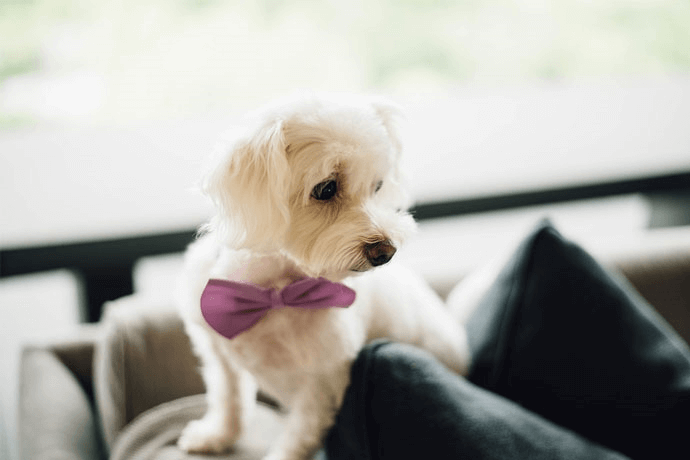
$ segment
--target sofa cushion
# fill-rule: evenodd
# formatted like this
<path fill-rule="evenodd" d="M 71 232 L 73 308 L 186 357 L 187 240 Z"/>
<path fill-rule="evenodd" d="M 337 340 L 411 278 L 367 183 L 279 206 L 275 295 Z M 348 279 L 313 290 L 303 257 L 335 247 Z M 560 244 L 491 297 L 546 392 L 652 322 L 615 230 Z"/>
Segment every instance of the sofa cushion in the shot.
<path fill-rule="evenodd" d="M 587 438 L 637 459 L 687 458 L 687 418 L 690 413 L 690 354 L 686 345 L 653 309 L 621 278 L 607 272 L 581 248 L 565 239 L 547 223 L 542 225 L 525 240 L 513 255 L 468 321 L 467 328 L 473 359 L 469 380 Z"/>
<path fill-rule="evenodd" d="M 273 409 L 260 403 L 247 430 L 228 454 L 211 456 L 188 454 L 177 448 L 176 442 L 187 423 L 202 417 L 206 410 L 205 395 L 194 395 L 167 402 L 145 411 L 127 425 L 119 435 L 112 448 L 110 460 L 129 460 L 135 458 L 154 460 L 185 460 L 198 459 L 259 460 L 266 454 L 271 441 L 280 433 L 283 423 L 283 417 Z"/>
<path fill-rule="evenodd" d="M 108 304 L 102 323 L 103 333 L 95 348 L 94 367 L 94 389 L 99 418 L 107 448 L 111 448 L 123 428 L 140 414 L 160 404 L 182 397 L 205 392 L 198 368 L 198 362 L 193 353 L 181 319 L 169 303 L 134 295 Z"/>

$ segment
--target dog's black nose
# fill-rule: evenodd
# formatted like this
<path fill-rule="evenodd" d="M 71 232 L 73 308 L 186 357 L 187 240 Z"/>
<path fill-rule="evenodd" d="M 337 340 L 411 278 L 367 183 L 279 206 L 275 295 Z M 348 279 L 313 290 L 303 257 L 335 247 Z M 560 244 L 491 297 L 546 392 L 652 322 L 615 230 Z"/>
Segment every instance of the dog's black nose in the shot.
<path fill-rule="evenodd" d="M 365 245 L 364 252 L 367 259 L 372 266 L 379 266 L 388 263 L 396 252 L 396 249 L 389 240 L 385 240 Z"/>

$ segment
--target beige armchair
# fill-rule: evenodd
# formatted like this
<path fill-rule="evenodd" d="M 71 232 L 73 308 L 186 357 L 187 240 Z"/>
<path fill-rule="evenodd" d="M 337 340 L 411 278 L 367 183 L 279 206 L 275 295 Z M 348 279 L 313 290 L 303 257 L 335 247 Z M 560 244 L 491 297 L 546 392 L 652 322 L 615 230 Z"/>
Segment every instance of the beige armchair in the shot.
<path fill-rule="evenodd" d="M 20 447 L 23 459 L 129 459 L 133 458 L 162 459 L 205 458 L 183 454 L 174 443 L 187 421 L 200 417 L 205 410 L 204 388 L 197 370 L 198 365 L 180 320 L 169 301 L 134 295 L 108 304 L 103 320 L 98 325 L 85 325 L 81 337 L 45 346 L 27 346 L 22 354 L 20 384 Z M 666 240 L 653 237 L 605 262 L 621 271 L 642 294 L 686 341 L 690 343 L 690 227 L 673 233 L 682 237 Z M 263 398 L 257 414 L 235 449 L 223 458 L 240 459 L 260 458 L 281 428 L 282 418 L 280 412 Z"/>

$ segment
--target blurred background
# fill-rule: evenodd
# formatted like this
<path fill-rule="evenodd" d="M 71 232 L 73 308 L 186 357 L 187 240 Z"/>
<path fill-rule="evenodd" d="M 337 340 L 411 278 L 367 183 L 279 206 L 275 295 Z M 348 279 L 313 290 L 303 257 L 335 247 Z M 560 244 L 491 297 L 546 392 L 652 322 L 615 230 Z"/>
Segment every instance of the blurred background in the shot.
<path fill-rule="evenodd" d="M 358 91 L 380 91 L 397 94 L 445 91 L 460 84 L 513 85 L 591 78 L 621 78 L 686 73 L 690 65 L 690 6 L 685 2 L 666 0 L 539 1 L 499 0 L 438 1 L 410 0 L 368 2 L 261 0 L 250 2 L 210 0 L 105 0 L 3 0 L 0 4 L 0 79 L 1 128 L 6 129 L 49 123 L 111 125 L 183 117 L 215 111 L 240 111 L 298 88 Z"/>
<path fill-rule="evenodd" d="M 687 225 L 690 163 L 690 2 L 667 0 L 477 0 L 455 1 L 401 0 L 364 1 L 78 0 L 0 0 L 0 349 L 1 390 L 0 458 L 16 458 L 16 375 L 21 345 L 74 333 L 82 322 L 98 320 L 99 302 L 131 291 L 170 292 L 182 249 L 211 210 L 203 198 L 191 190 L 216 137 L 243 112 L 297 89 L 379 93 L 399 103 L 406 112 L 405 145 L 421 230 L 405 256 L 428 276 L 452 277 L 473 267 L 545 214 L 566 232 L 608 251 L 655 226 Z M 126 286 L 95 295 L 88 286 L 122 282 Z"/>

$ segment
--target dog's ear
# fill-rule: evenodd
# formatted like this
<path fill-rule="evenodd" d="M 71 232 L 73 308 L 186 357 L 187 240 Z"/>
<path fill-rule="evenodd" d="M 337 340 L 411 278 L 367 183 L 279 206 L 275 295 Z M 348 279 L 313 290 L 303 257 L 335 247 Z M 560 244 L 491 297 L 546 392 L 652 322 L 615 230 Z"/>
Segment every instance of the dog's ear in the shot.
<path fill-rule="evenodd" d="M 290 182 L 289 166 L 286 156 L 286 149 L 282 120 L 277 118 L 244 130 L 237 135 L 233 135 L 229 143 L 219 146 L 214 163 L 202 184 L 203 192 L 212 199 L 217 209 L 218 213 L 207 226 L 214 230 L 232 246 L 260 250 L 275 248 L 280 243 L 289 223 L 288 197 Z"/>
<path fill-rule="evenodd" d="M 387 186 L 384 185 L 383 195 L 387 195 L 395 207 L 402 209 L 406 209 L 411 206 L 412 200 L 407 190 L 408 179 L 403 167 L 402 156 L 402 138 L 400 130 L 400 125 L 404 118 L 402 110 L 398 105 L 386 100 L 377 98 L 372 101 L 372 105 L 388 135 L 394 151 L 392 178 L 390 178 L 392 183 Z"/>
<path fill-rule="evenodd" d="M 400 155 L 402 151 L 402 142 L 399 125 L 404 117 L 401 108 L 389 101 L 378 98 L 372 101 L 372 105 L 377 114 L 380 119 L 383 126 L 386 130 L 397 155 Z"/>

